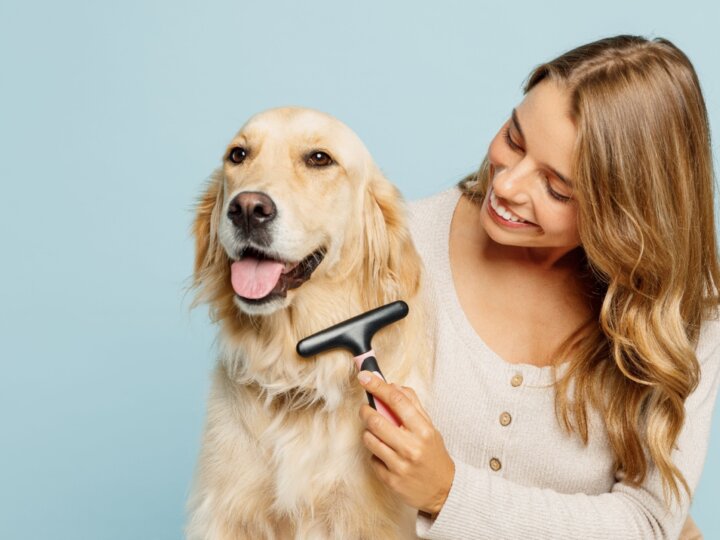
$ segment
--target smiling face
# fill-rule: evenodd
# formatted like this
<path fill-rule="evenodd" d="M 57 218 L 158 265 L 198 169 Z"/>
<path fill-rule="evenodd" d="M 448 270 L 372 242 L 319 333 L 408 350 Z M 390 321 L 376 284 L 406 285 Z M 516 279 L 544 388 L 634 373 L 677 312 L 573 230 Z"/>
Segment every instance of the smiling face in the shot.
<path fill-rule="evenodd" d="M 569 102 L 567 93 L 553 81 L 543 81 L 529 92 L 490 144 L 487 157 L 490 167 L 490 180 L 481 213 L 481 223 L 490 238 L 499 244 L 529 248 L 545 257 L 556 258 L 580 245 L 577 223 L 577 208 L 573 198 L 571 171 L 573 150 L 577 131 L 569 115 Z"/>

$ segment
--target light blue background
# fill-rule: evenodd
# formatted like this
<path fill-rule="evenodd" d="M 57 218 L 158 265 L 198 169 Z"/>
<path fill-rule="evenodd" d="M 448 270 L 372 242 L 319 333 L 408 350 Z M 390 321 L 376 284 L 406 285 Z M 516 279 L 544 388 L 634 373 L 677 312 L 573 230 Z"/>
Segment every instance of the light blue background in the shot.
<path fill-rule="evenodd" d="M 204 308 L 188 313 L 189 298 L 183 291 L 191 272 L 193 244 L 188 234 L 194 200 L 232 135 L 250 115 L 268 107 L 296 103 L 332 113 L 356 129 L 390 179 L 411 199 L 441 191 L 478 165 L 493 134 L 521 95 L 520 85 L 533 66 L 581 43 L 620 32 L 669 37 L 692 58 L 702 81 L 713 128 L 720 126 L 720 72 L 717 41 L 720 8 L 713 2 L 491 2 L 281 2 L 95 2 L 3 2 L 0 6 L 0 250 L 0 539 L 173 539 L 182 537 L 185 501 L 197 453 L 214 350 L 214 333 Z M 708 538 L 720 538 L 720 423 L 716 415 L 707 463 L 692 512 Z"/>

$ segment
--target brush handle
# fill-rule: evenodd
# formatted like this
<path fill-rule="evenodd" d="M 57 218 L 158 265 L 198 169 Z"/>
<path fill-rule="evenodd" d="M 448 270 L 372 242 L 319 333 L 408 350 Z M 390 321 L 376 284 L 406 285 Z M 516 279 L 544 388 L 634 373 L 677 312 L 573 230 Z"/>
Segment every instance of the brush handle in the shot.
<path fill-rule="evenodd" d="M 371 349 L 371 340 L 376 333 L 388 325 L 405 317 L 409 310 L 408 305 L 402 301 L 395 301 L 356 316 L 316 333 L 301 340 L 297 343 L 296 349 L 299 355 L 306 358 L 331 349 L 340 348 L 346 349 L 354 355 L 364 355 Z"/>
<path fill-rule="evenodd" d="M 379 399 L 374 396 L 370 393 L 366 392 L 368 401 L 370 406 L 395 425 L 399 427 L 401 423 L 394 413 Z M 379 377 L 381 380 L 386 381 L 374 356 L 366 356 L 358 361 L 356 360 L 360 371 L 368 371 Z"/>

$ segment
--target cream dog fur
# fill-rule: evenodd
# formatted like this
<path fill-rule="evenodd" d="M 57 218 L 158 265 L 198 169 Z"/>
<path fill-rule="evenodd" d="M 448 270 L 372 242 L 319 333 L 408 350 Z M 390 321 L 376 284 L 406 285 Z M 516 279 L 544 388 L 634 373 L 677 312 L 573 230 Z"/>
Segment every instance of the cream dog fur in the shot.
<path fill-rule="evenodd" d="M 290 538 L 380 539 L 414 538 L 414 512 L 402 504 L 376 477 L 370 466 L 370 453 L 361 443 L 362 426 L 358 412 L 366 396 L 355 378 L 356 369 L 347 351 L 334 351 L 306 360 L 295 354 L 297 340 L 360 313 L 400 298 L 410 305 L 409 317 L 380 331 L 372 343 L 388 381 L 412 386 L 422 398 L 433 358 L 421 302 L 421 264 L 404 223 L 404 211 L 399 193 L 383 176 L 360 139 L 341 122 L 325 114 L 305 109 L 285 108 L 266 111 L 250 119 L 228 146 L 222 166 L 214 172 L 199 203 L 193 229 L 196 241 L 194 284 L 198 294 L 195 303 L 209 303 L 211 316 L 219 326 L 219 358 L 213 380 L 201 453 L 189 504 L 187 535 L 189 539 Z"/>

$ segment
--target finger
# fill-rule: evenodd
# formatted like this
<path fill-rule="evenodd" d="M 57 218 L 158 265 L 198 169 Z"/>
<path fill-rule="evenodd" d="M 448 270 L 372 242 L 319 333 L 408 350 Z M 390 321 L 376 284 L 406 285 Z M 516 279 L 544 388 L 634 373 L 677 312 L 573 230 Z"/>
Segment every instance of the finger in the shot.
<path fill-rule="evenodd" d="M 426 420 L 431 421 L 430 417 L 417 396 L 414 390 L 410 387 L 404 386 L 399 386 L 400 390 L 407 396 Z"/>
<path fill-rule="evenodd" d="M 392 448 L 387 445 L 370 431 L 366 429 L 363 433 L 362 441 L 364 445 L 371 451 L 373 455 L 382 461 L 389 470 L 396 470 L 399 463 L 399 458 Z"/>
<path fill-rule="evenodd" d="M 370 463 L 375 473 L 382 482 L 389 487 L 391 483 L 392 474 L 383 461 L 377 457 L 373 455 Z"/>
<path fill-rule="evenodd" d="M 407 432 L 391 423 L 384 417 L 365 403 L 361 408 L 360 415 L 368 431 L 378 438 L 382 442 L 396 453 L 403 453 L 409 442 Z"/>
<path fill-rule="evenodd" d="M 427 421 L 408 397 L 398 388 L 394 387 L 381 379 L 380 377 L 373 375 L 366 371 L 362 371 L 358 376 L 358 380 L 365 389 L 384 402 L 397 416 L 408 430 L 415 432 L 426 425 Z"/>

